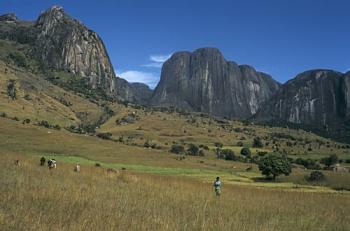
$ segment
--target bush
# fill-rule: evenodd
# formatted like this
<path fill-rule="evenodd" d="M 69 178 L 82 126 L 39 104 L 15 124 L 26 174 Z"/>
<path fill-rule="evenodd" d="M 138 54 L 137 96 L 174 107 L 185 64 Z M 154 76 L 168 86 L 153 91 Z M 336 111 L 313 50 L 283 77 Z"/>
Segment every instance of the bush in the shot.
<path fill-rule="evenodd" d="M 299 165 L 303 165 L 305 168 L 309 169 L 320 170 L 321 168 L 321 167 L 315 160 L 309 159 L 298 158 L 293 162 Z"/>
<path fill-rule="evenodd" d="M 220 148 L 224 147 L 222 146 L 224 145 L 220 142 L 216 142 L 214 143 L 215 147 Z"/>
<path fill-rule="evenodd" d="M 199 152 L 200 150 L 198 146 L 194 144 L 190 144 L 188 149 L 187 150 L 187 154 L 189 155 L 198 156 L 199 154 Z"/>
<path fill-rule="evenodd" d="M 31 120 L 27 118 L 28 119 L 24 119 L 22 123 L 24 124 L 28 124 L 32 121 Z"/>
<path fill-rule="evenodd" d="M 224 160 L 229 160 L 233 161 L 237 159 L 236 158 L 234 151 L 233 151 L 230 149 L 223 149 L 222 151 L 221 149 L 220 158 L 226 159 Z"/>
<path fill-rule="evenodd" d="M 262 148 L 263 146 L 263 145 L 262 141 L 260 137 L 255 137 L 253 140 L 253 145 L 252 146 L 256 148 Z"/>
<path fill-rule="evenodd" d="M 203 144 L 199 145 L 199 147 L 205 150 L 209 151 L 209 147 L 206 145 L 201 145 Z"/>
<path fill-rule="evenodd" d="M 284 156 L 274 154 L 270 154 L 261 158 L 258 165 L 259 165 L 259 169 L 262 173 L 264 176 L 268 177 L 272 176 L 273 179 L 282 174 L 287 175 L 291 174 L 292 168 L 290 161 Z"/>
<path fill-rule="evenodd" d="M 321 181 L 325 180 L 325 175 L 320 171 L 313 171 L 313 173 L 312 171 L 307 179 L 308 180 L 314 182 Z"/>
<path fill-rule="evenodd" d="M 329 156 L 321 159 L 320 162 L 328 167 L 330 167 L 330 166 L 335 164 L 338 163 L 338 159 L 339 160 L 337 155 L 335 154 L 333 154 Z"/>
<path fill-rule="evenodd" d="M 106 139 L 107 140 L 111 139 L 112 135 L 112 134 L 108 132 L 106 133 L 98 133 L 97 136 L 98 137 L 102 139 Z"/>
<path fill-rule="evenodd" d="M 7 95 L 13 100 L 15 100 L 17 98 L 16 93 L 15 81 L 13 80 L 9 80 L 9 82 L 7 86 Z"/>
<path fill-rule="evenodd" d="M 175 144 L 171 146 L 171 148 L 170 152 L 177 154 L 182 154 L 186 151 L 185 150 L 183 146 L 178 144 Z"/>
<path fill-rule="evenodd" d="M 20 67 L 27 67 L 27 62 L 25 57 L 22 53 L 16 52 L 11 52 L 7 57 L 8 60 L 10 60 L 16 65 Z"/>
<path fill-rule="evenodd" d="M 242 148 L 240 153 L 242 153 L 240 154 L 246 157 L 250 157 L 251 156 L 251 152 L 249 148 L 245 147 L 243 148 Z"/>

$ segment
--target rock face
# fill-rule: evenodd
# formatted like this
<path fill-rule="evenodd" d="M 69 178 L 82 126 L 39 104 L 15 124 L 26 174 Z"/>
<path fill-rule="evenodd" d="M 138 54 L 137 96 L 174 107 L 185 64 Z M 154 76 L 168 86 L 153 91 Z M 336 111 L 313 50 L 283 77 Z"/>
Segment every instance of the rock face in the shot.
<path fill-rule="evenodd" d="M 312 70 L 299 74 L 296 78 L 289 81 L 283 85 L 278 93 L 268 102 L 264 106 L 257 115 L 257 118 L 261 118 L 273 120 L 282 120 L 293 123 L 302 124 L 317 124 L 325 126 L 330 123 L 332 123 L 344 117 L 344 111 L 345 107 L 343 93 L 342 95 L 343 74 L 338 72 L 327 70 Z M 344 92 L 348 92 L 345 88 Z"/>
<path fill-rule="evenodd" d="M 19 43 L 29 45 L 31 51 L 28 55 L 44 64 L 48 68 L 53 69 L 64 70 L 89 79 L 90 84 L 93 89 L 98 87 L 104 90 L 108 96 L 125 100 L 135 103 L 145 102 L 145 97 L 149 97 L 151 90 L 142 84 L 131 84 L 125 81 L 116 78 L 114 70 L 105 47 L 101 39 L 96 33 L 89 29 L 82 23 L 66 14 L 62 7 L 53 6 L 41 14 L 35 22 L 20 21 L 15 14 L 7 14 L 0 16 L 0 39 L 5 39 L 15 41 Z"/>
<path fill-rule="evenodd" d="M 226 61 L 218 49 L 212 48 L 204 48 L 196 50 L 192 53 L 188 52 L 180 52 L 173 54 L 171 58 L 164 63 L 162 70 L 160 81 L 154 92 L 149 103 L 154 106 L 175 106 L 183 109 L 208 113 L 215 115 L 235 118 L 248 118 L 259 110 L 260 106 L 274 94 L 279 89 L 280 84 L 272 79 L 269 75 L 256 71 L 252 67 L 244 65 L 238 65 L 233 62 Z"/>
<path fill-rule="evenodd" d="M 347 106 L 345 106 L 343 114 L 346 116 L 344 117 L 350 119 L 350 72 L 347 72 L 344 76 L 342 83 L 342 87 L 341 91 L 344 98 L 344 104 Z"/>
<path fill-rule="evenodd" d="M 116 82 L 115 87 L 116 85 L 116 91 L 121 99 L 126 100 L 126 101 L 135 103 L 145 105 L 149 102 L 148 101 L 152 94 L 152 90 L 145 84 L 141 83 L 130 83 L 124 79 L 117 77 L 116 78 Z"/>
<path fill-rule="evenodd" d="M 330 70 L 312 70 L 299 74 L 293 79 L 285 83 L 281 88 L 261 109 L 254 117 L 258 120 L 280 122 L 285 122 L 307 126 L 311 129 L 346 142 L 350 141 L 349 125 L 350 117 L 350 75 Z"/>
<path fill-rule="evenodd" d="M 99 85 L 103 87 L 110 96 L 114 91 L 114 80 L 115 76 L 113 67 L 111 63 L 104 45 L 102 41 L 96 33 L 90 30 L 80 22 L 72 18 L 65 13 L 61 7 L 54 6 L 40 15 L 34 26 L 40 30 L 36 42 L 36 53 L 38 57 L 43 63 L 52 68 L 65 70 L 81 76 L 90 78 L 90 83 L 94 89 Z"/>

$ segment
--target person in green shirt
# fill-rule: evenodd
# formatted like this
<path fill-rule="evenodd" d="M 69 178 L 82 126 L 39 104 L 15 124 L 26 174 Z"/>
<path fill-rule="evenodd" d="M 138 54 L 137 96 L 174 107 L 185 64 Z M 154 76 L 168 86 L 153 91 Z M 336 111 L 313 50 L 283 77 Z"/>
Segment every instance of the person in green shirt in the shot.
<path fill-rule="evenodd" d="M 216 180 L 215 180 L 213 185 L 215 190 L 216 196 L 220 196 L 221 194 L 221 182 L 219 177 L 217 177 Z"/>

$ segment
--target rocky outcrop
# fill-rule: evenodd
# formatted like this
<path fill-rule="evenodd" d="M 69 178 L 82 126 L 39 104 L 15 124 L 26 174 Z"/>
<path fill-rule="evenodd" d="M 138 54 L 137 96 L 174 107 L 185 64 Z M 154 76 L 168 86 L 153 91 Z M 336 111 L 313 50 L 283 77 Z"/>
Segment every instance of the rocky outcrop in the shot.
<path fill-rule="evenodd" d="M 350 142 L 350 75 L 330 70 L 312 70 L 299 74 L 293 79 L 285 83 L 281 88 L 259 111 L 253 118 L 261 121 L 271 121 L 275 124 L 280 122 L 285 123 L 300 125 L 299 127 L 310 129 L 322 135 L 329 136 L 341 141 Z"/>
<path fill-rule="evenodd" d="M 343 114 L 345 117 L 350 119 L 350 72 L 347 72 L 344 76 L 342 83 L 342 87 L 341 91 L 344 98 L 344 105 L 345 105 Z"/>
<path fill-rule="evenodd" d="M 115 75 L 113 67 L 111 63 L 104 45 L 102 41 L 96 33 L 90 30 L 80 22 L 70 17 L 63 11 L 62 7 L 54 6 L 41 14 L 35 23 L 35 27 L 40 30 L 36 42 L 36 54 L 41 61 L 49 67 L 57 69 L 62 69 L 90 79 L 91 87 L 96 88 L 98 84 L 103 87 L 108 95 L 112 95 L 115 89 L 114 82 Z"/>
<path fill-rule="evenodd" d="M 247 65 L 238 65 L 233 62 L 226 61 L 220 51 L 215 48 L 203 48 L 192 52 L 180 52 L 173 54 L 171 58 L 164 63 L 162 70 L 160 81 L 153 94 L 150 103 L 153 106 L 175 106 L 187 110 L 209 113 L 214 115 L 223 116 L 234 118 L 248 118 L 260 109 L 261 105 L 273 95 L 279 88 L 280 84 L 272 79 L 269 75 L 259 72 Z"/>
<path fill-rule="evenodd" d="M 264 106 L 257 115 L 256 117 L 260 119 L 275 120 L 281 120 L 298 124 L 315 124 L 324 126 L 342 119 L 344 116 L 344 109 L 345 107 L 343 94 L 342 92 L 343 74 L 341 73 L 329 70 L 312 70 L 299 74 L 296 78 L 289 81 L 283 85 L 278 93 L 268 102 Z"/>
<path fill-rule="evenodd" d="M 152 92 L 146 85 L 134 83 L 129 83 L 125 80 L 116 77 L 114 70 L 105 47 L 101 39 L 96 33 L 89 29 L 82 23 L 66 14 L 62 7 L 54 6 L 41 13 L 36 22 L 20 21 L 15 14 L 7 14 L 0 16 L 0 39 L 5 39 L 18 42 L 22 44 L 29 45 L 27 55 L 41 62 L 43 66 L 52 69 L 63 70 L 89 79 L 90 84 L 93 89 L 103 89 L 108 96 L 124 100 L 135 103 L 146 103 Z"/>
<path fill-rule="evenodd" d="M 18 20 L 17 16 L 15 15 L 17 14 L 12 13 L 8 13 L 0 16 L 0 21 L 11 22 L 17 22 Z"/>
<path fill-rule="evenodd" d="M 135 103 L 145 105 L 147 104 L 149 99 L 152 94 L 152 90 L 145 84 L 141 83 L 130 83 L 124 79 L 117 77 L 116 80 L 116 85 L 115 83 L 116 88 L 117 96 L 121 99 L 126 101 Z"/>

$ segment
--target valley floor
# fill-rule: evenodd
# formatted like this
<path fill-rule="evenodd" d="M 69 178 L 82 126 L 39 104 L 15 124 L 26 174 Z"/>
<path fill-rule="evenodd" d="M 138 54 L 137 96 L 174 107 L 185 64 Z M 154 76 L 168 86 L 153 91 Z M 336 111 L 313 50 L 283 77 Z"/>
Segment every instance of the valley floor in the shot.
<path fill-rule="evenodd" d="M 260 230 L 328 230 L 349 230 L 350 194 L 326 193 L 293 192 L 241 186 L 224 185 L 221 198 L 215 196 L 210 183 L 203 183 L 189 178 L 133 173 L 126 170 L 108 174 L 104 168 L 91 166 L 83 166 L 80 173 L 73 172 L 73 165 L 61 163 L 57 169 L 52 170 L 39 166 L 37 159 L 23 156 L 20 167 L 14 166 L 12 155 L 2 154 L 0 164 L 0 180 L 1 184 L 0 193 L 0 230 L 7 230 Z"/>
<path fill-rule="evenodd" d="M 0 118 L 0 196 L 0 230 L 260 230 L 349 230 L 350 194 L 345 191 L 335 191 L 328 187 L 308 186 L 286 181 L 277 183 L 255 182 L 251 179 L 261 176 L 254 165 L 252 173 L 244 171 L 248 164 L 214 159 L 210 157 L 188 157 L 182 161 L 176 160 L 177 156 L 166 152 L 125 145 L 88 136 L 73 134 L 63 130 L 59 131 L 31 125 L 23 125 L 19 122 Z M 223 177 L 223 193 L 219 199 L 214 194 L 211 182 L 217 174 Z M 50 171 L 46 166 L 39 166 L 40 156 L 55 157 L 58 161 L 58 168 Z M 77 173 L 72 170 L 76 162 L 81 164 L 81 172 Z M 290 179 L 306 174 L 296 170 Z M 107 174 L 106 168 L 115 168 L 116 172 Z M 14 159 L 20 159 L 21 166 L 14 166 Z M 342 184 L 347 183 L 349 174 L 345 174 Z M 94 166 L 98 161 L 103 167 Z M 337 181 L 343 176 L 337 175 Z"/>

